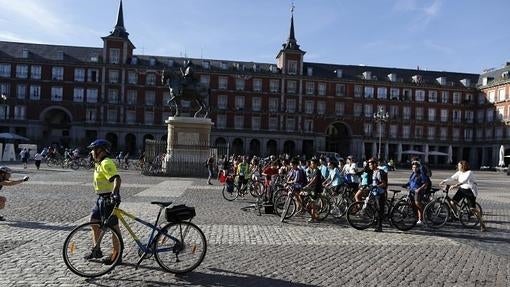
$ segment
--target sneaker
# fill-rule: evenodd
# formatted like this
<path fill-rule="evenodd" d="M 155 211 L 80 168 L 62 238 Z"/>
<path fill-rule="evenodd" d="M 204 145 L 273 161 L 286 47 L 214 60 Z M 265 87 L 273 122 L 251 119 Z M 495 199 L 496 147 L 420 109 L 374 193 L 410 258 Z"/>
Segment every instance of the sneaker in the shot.
<path fill-rule="evenodd" d="M 382 232 L 382 227 L 378 227 L 374 229 L 374 232 Z"/>
<path fill-rule="evenodd" d="M 422 225 L 423 223 L 423 221 L 419 220 L 415 223 L 418 225 Z"/>
<path fill-rule="evenodd" d="M 92 249 L 91 253 L 85 256 L 84 257 L 85 260 L 88 260 L 102 258 L 103 256 L 102 251 L 100 250 Z"/>
<path fill-rule="evenodd" d="M 0 221 L 5 221 L 5 218 L 2 216 L 0 216 Z"/>
<path fill-rule="evenodd" d="M 107 257 L 102 260 L 102 263 L 105 265 L 112 265 L 115 261 L 116 257 L 115 259 L 112 259 L 112 255 L 111 255 Z M 122 263 L 122 258 L 119 258 L 118 261 L 117 265 L 123 264 Z"/>

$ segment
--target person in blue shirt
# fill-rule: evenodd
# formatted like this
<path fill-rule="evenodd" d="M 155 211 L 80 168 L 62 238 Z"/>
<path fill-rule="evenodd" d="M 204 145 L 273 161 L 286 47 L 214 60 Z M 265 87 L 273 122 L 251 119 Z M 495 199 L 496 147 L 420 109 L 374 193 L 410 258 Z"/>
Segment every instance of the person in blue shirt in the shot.
<path fill-rule="evenodd" d="M 327 188 L 332 188 L 336 195 L 337 194 L 340 187 L 343 183 L 343 177 L 342 177 L 336 163 L 337 162 L 331 161 L 328 163 L 329 175 L 325 180 L 322 185 Z"/>
<path fill-rule="evenodd" d="M 424 207 L 422 202 L 424 195 L 428 188 L 430 184 L 430 180 L 426 174 L 422 171 L 420 163 L 415 160 L 412 164 L 412 172 L 409 178 L 408 182 L 404 187 L 408 188 L 411 193 L 414 193 L 414 203 L 417 209 L 418 215 L 418 219 L 417 224 L 423 224 L 423 219 Z"/>
<path fill-rule="evenodd" d="M 321 157 L 319 160 L 320 165 L 319 167 L 320 173 L 321 171 L 322 178 L 327 179 L 329 174 L 328 165 L 326 159 Z"/>

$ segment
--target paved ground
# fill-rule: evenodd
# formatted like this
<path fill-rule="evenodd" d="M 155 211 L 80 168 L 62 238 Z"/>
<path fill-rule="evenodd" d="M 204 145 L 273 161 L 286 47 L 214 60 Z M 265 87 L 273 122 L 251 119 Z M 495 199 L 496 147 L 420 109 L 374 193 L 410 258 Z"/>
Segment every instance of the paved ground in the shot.
<path fill-rule="evenodd" d="M 25 184 L 4 188 L 1 193 L 9 199 L 5 210 L 0 211 L 8 220 L 0 223 L 0 261 L 1 267 L 0 286 L 268 286 L 510 286 L 510 193 L 509 189 L 510 177 L 496 172 L 477 172 L 481 194 L 479 200 L 484 209 L 490 232 L 486 233 L 461 228 L 459 223 L 451 223 L 437 232 L 421 227 L 404 233 L 386 226 L 383 233 L 353 230 L 345 221 L 335 222 L 331 220 L 318 224 L 307 224 L 303 218 L 296 218 L 283 225 L 274 215 L 257 216 L 254 212 L 241 211 L 241 207 L 249 205 L 250 199 L 227 202 L 221 196 L 221 187 L 205 185 L 202 179 L 150 177 L 141 176 L 133 171 L 122 171 L 123 208 L 143 218 L 152 219 L 158 210 L 148 202 L 152 200 L 170 200 L 195 206 L 198 214 L 194 220 L 203 230 L 208 240 L 208 251 L 204 262 L 193 272 L 185 276 L 176 276 L 162 271 L 154 260 L 145 260 L 137 271 L 134 267 L 137 257 L 133 243 L 126 239 L 125 263 L 109 274 L 93 280 L 78 277 L 66 269 L 61 256 L 62 244 L 69 231 L 80 222 L 86 221 L 94 200 L 90 185 L 91 172 L 63 170 L 22 170 L 19 165 L 14 167 L 18 172 L 13 177 L 29 174 L 32 179 Z M 390 172 L 390 183 L 404 183 L 409 171 Z M 453 172 L 434 171 L 433 181 L 437 182 Z M 136 231 L 143 237 L 145 230 L 141 228 Z"/>

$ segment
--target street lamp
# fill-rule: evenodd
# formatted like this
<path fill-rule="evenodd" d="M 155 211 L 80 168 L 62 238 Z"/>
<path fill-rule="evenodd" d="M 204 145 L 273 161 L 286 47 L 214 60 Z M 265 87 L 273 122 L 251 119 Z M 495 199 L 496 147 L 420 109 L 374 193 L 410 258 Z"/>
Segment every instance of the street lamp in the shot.
<path fill-rule="evenodd" d="M 1 101 L 2 100 L 4 107 L 4 119 L 7 120 L 7 108 L 8 110 L 7 101 L 7 97 L 6 95 L 2 93 L 0 97 Z"/>
<path fill-rule="evenodd" d="M 377 157 L 379 161 L 381 158 L 381 150 L 382 130 L 382 122 L 386 122 L 389 118 L 389 114 L 386 112 L 385 112 L 383 107 L 379 107 L 379 110 L 375 113 L 373 115 L 374 121 L 377 123 L 379 123 L 379 138 L 378 153 Z"/>

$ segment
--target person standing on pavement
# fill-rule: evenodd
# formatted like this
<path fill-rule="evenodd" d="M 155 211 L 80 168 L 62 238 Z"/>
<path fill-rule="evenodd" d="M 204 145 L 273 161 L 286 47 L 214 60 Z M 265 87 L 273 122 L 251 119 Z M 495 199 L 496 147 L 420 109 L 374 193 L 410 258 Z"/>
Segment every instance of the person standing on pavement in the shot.
<path fill-rule="evenodd" d="M 425 194 L 427 190 L 429 184 L 431 183 L 428 177 L 422 170 L 419 162 L 416 161 L 412 163 L 412 172 L 409 178 L 409 182 L 403 186 L 408 188 L 410 192 L 414 193 L 414 205 L 416 206 L 418 218 L 417 224 L 419 225 L 423 224 L 424 216 L 424 207 L 422 203 Z"/>
<path fill-rule="evenodd" d="M 372 190 L 369 192 L 376 192 L 378 199 L 378 207 L 376 221 L 376 227 L 374 231 L 378 232 L 382 232 L 382 222 L 384 218 L 384 209 L 386 197 L 386 190 L 388 185 L 388 181 L 387 174 L 384 170 L 378 168 L 378 161 L 374 158 L 370 158 L 367 163 L 372 171 L 373 172 L 372 177 Z"/>
<path fill-rule="evenodd" d="M 91 143 L 88 147 L 91 151 L 95 164 L 95 168 L 93 178 L 93 183 L 94 191 L 98 196 L 90 218 L 90 222 L 100 223 L 102 219 L 106 218 L 112 213 L 114 206 L 120 204 L 121 200 L 120 195 L 121 178 L 117 172 L 117 168 L 114 161 L 109 157 L 110 151 L 110 143 L 103 139 L 97 139 Z M 114 263 L 120 253 L 120 242 L 116 237 L 112 238 L 113 244 L 112 254 L 109 257 L 103 258 L 102 251 L 95 248 L 84 258 L 88 260 L 104 258 L 102 260 L 103 264 L 110 265 Z M 92 231 L 93 235 L 94 247 L 100 236 L 99 225 L 93 225 Z M 117 217 L 112 215 L 111 223 L 116 231 L 121 235 Z M 122 258 L 119 258 L 120 265 Z"/>
<path fill-rule="evenodd" d="M 35 165 L 38 171 L 40 169 L 40 165 L 43 157 L 41 153 L 37 153 L 34 155 Z"/>
<path fill-rule="evenodd" d="M 206 166 L 208 170 L 208 178 L 207 183 L 210 185 L 212 185 L 211 180 L 213 176 L 214 172 L 215 158 L 213 155 L 211 155 L 206 162 Z"/>
<path fill-rule="evenodd" d="M 28 148 L 23 148 L 23 149 L 20 153 L 20 157 L 23 163 L 24 167 L 25 170 L 27 167 L 27 163 L 30 155 L 28 150 L 26 149 Z"/>
<path fill-rule="evenodd" d="M 0 166 L 0 190 L 5 186 L 11 186 L 19 184 L 28 180 L 29 178 L 30 177 L 26 176 L 19 180 L 11 180 L 10 178 L 12 171 L 11 169 L 5 166 Z M 2 196 L 0 196 L 0 209 L 3 209 L 5 206 L 6 198 Z M 4 217 L 0 215 L 0 221 L 4 221 L 5 219 Z"/>

